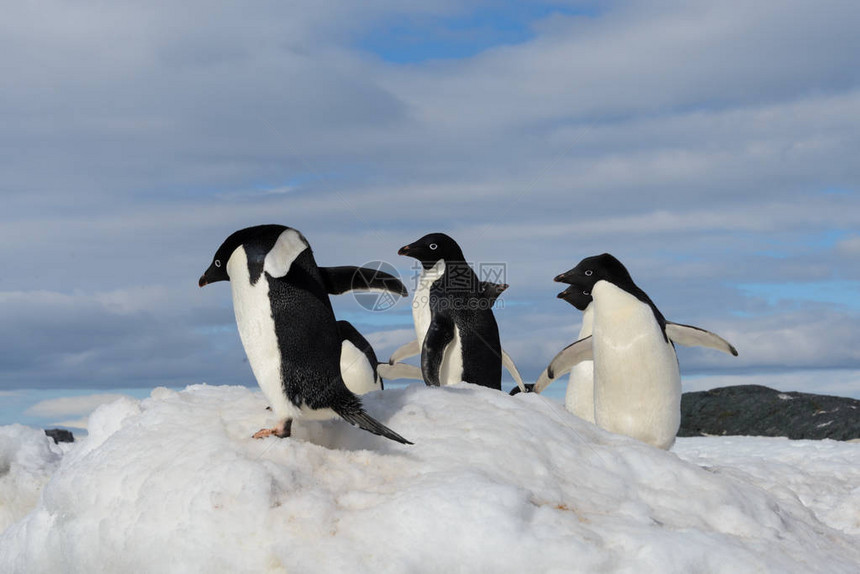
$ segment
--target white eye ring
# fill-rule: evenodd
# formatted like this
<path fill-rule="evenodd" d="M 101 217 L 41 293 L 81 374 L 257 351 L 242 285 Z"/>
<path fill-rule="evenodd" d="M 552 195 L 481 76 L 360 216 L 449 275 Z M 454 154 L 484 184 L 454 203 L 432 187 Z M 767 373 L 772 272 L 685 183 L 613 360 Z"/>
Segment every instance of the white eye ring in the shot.
<path fill-rule="evenodd" d="M 588 291 L 583 291 L 582 294 L 588 296 L 590 295 L 590 292 Z"/>
<path fill-rule="evenodd" d="M 436 250 L 438 246 L 434 243 L 431 243 L 429 246 L 430 249 L 432 250 Z"/>
<path fill-rule="evenodd" d="M 217 268 L 219 268 L 221 267 L 221 263 L 220 260 L 215 260 L 214 263 Z"/>
<path fill-rule="evenodd" d="M 593 273 L 593 271 L 591 270 L 587 270 L 583 273 L 587 276 L 591 276 Z"/>

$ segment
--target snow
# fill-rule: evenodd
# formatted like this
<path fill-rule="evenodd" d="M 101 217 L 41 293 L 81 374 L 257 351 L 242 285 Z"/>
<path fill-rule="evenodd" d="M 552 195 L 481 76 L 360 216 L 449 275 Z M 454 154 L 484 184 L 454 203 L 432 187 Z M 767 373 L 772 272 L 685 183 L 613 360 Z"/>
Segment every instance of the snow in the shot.
<path fill-rule="evenodd" d="M 41 491 L 59 465 L 62 457 L 62 448 L 56 445 L 42 431 L 17 424 L 0 427 L 0 532 L 29 511 L 36 505 Z"/>
<path fill-rule="evenodd" d="M 546 572 L 857 572 L 860 558 L 860 444 L 747 437 L 681 438 L 669 453 L 604 431 L 569 414 L 559 403 L 531 393 L 514 396 L 465 384 L 436 389 L 417 384 L 364 395 L 367 411 L 416 444 L 403 446 L 336 421 L 295 423 L 293 438 L 252 440 L 251 433 L 274 422 L 261 393 L 242 387 L 191 386 L 181 392 L 157 388 L 147 400 L 124 398 L 99 408 L 90 416 L 89 435 L 63 452 L 40 432 L 20 426 L 0 427 L 0 540 L 0 572 Z"/>

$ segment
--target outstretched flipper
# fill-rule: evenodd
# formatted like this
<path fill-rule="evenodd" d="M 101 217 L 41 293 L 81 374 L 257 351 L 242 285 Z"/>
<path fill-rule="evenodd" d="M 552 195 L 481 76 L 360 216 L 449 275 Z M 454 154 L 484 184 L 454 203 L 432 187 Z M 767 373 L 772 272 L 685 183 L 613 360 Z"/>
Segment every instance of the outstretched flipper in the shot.
<path fill-rule="evenodd" d="M 547 369 L 544 369 L 541 373 L 533 387 L 533 392 L 540 393 L 546 388 L 553 382 L 555 381 L 555 378 L 550 378 L 547 373 Z M 558 378 L 563 375 L 563 373 L 557 373 Z"/>
<path fill-rule="evenodd" d="M 423 380 L 423 376 L 420 368 L 414 365 L 403 363 L 396 363 L 392 365 L 380 363 L 377 368 L 377 373 L 384 379 L 406 379 Z"/>
<path fill-rule="evenodd" d="M 408 295 L 408 291 L 401 281 L 396 277 L 380 270 L 353 266 L 337 266 L 335 267 L 319 267 L 326 290 L 330 294 L 336 295 L 351 291 L 377 291 L 390 292 L 402 296 Z"/>
<path fill-rule="evenodd" d="M 577 364 L 583 361 L 589 360 L 593 360 L 592 337 L 588 336 L 573 343 L 562 350 L 553 358 L 549 365 L 541 375 L 535 385 L 534 392 L 540 393 L 544 389 L 557 378 L 568 372 Z"/>
<path fill-rule="evenodd" d="M 332 410 L 347 422 L 373 434 L 379 435 L 394 441 L 410 445 L 414 444 L 387 427 L 366 413 L 357 397 L 352 396 L 332 407 Z"/>
<path fill-rule="evenodd" d="M 665 328 L 666 335 L 673 342 L 685 346 L 699 346 L 706 347 L 718 350 L 734 356 L 738 356 L 738 351 L 727 341 L 714 333 L 692 326 L 674 323 L 667 321 Z"/>
<path fill-rule="evenodd" d="M 407 358 L 417 355 L 421 353 L 421 347 L 418 340 L 414 339 L 395 350 L 390 357 L 388 362 L 390 366 Z"/>
<path fill-rule="evenodd" d="M 519 372 L 510 356 L 502 348 L 501 352 L 502 356 L 502 364 L 510 373 L 514 379 L 521 392 L 526 392 L 526 388 L 521 377 Z"/>
<path fill-rule="evenodd" d="M 436 313 L 428 329 L 422 351 L 421 364 L 422 373 L 425 383 L 429 386 L 441 386 L 440 379 L 440 370 L 446 349 L 453 339 L 455 326 L 451 319 L 441 314 Z"/>

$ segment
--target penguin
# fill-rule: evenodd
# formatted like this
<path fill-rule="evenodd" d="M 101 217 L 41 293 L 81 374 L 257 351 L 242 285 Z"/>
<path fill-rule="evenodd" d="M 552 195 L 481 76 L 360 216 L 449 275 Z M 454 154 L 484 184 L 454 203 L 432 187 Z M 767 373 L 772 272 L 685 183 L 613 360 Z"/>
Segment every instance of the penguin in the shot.
<path fill-rule="evenodd" d="M 422 333 L 418 333 L 418 321 L 416 317 L 415 322 L 417 338 L 403 345 L 394 351 L 389 359 L 388 364 L 392 366 L 408 366 L 402 360 L 422 353 L 419 338 L 423 340 L 426 330 Z M 489 307 L 492 307 L 497 299 L 509 286 L 508 284 L 500 284 L 481 281 L 479 285 L 479 292 L 485 297 Z M 527 392 L 530 385 L 525 385 L 519 372 L 513 361 L 506 351 L 502 349 L 502 366 L 509 371 L 517 385 L 518 392 Z M 420 295 L 417 290 L 413 300 L 413 316 L 417 315 L 420 307 L 421 312 L 425 311 L 429 301 L 429 297 Z M 422 276 L 419 280 L 419 291 L 424 280 L 424 273 L 422 269 Z M 423 379 L 419 370 L 417 379 Z"/>
<path fill-rule="evenodd" d="M 681 379 L 674 343 L 709 347 L 737 356 L 737 349 L 716 334 L 695 327 L 668 322 L 647 294 L 635 284 L 626 268 L 610 253 L 584 258 L 576 267 L 555 277 L 556 281 L 570 284 L 563 298 L 575 298 L 581 305 L 590 295 L 593 311 L 591 335 L 585 336 L 564 349 L 553 359 L 535 389 L 538 393 L 550 382 L 579 363 L 593 359 L 594 422 L 606 430 L 633 437 L 659 448 L 668 449 L 673 445 L 680 422 Z"/>
<path fill-rule="evenodd" d="M 293 419 L 297 418 L 320 419 L 339 417 L 364 430 L 404 444 L 413 444 L 364 412 L 360 399 L 346 387 L 340 369 L 342 342 L 328 294 L 333 290 L 343 292 L 351 286 L 358 268 L 321 268 L 317 266 L 309 243 L 298 230 L 281 225 L 259 225 L 234 232 L 218 248 L 211 263 L 199 280 L 200 287 L 219 281 L 230 281 L 237 327 L 253 373 L 279 421 L 275 428 L 259 430 L 254 439 L 274 435 L 281 438 L 289 436 Z"/>
<path fill-rule="evenodd" d="M 473 270 L 467 263 L 460 247 L 453 239 L 443 233 L 431 233 L 400 249 L 397 254 L 415 258 L 422 264 L 423 272 L 414 296 L 416 303 L 413 308 L 417 340 L 421 342 L 421 370 L 425 383 L 430 386 L 451 385 L 462 381 L 501 390 L 502 357 L 498 329 L 489 299 Z"/>
<path fill-rule="evenodd" d="M 384 389 L 383 379 L 394 379 L 407 378 L 420 380 L 422 378 L 420 370 L 412 365 L 405 364 L 389 365 L 385 363 L 380 363 L 371 345 L 363 335 L 349 321 L 341 320 L 337 322 L 338 332 L 341 339 L 341 345 L 340 368 L 343 379 L 348 389 L 358 395 Z"/>

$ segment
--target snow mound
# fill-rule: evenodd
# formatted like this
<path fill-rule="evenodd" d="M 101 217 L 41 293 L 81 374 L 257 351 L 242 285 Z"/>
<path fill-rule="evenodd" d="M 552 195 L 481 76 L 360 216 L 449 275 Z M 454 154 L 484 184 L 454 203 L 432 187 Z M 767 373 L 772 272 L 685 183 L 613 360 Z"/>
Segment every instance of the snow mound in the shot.
<path fill-rule="evenodd" d="M 40 492 L 60 463 L 62 455 L 62 448 L 58 446 L 41 430 L 33 429 L 22 425 L 0 426 L 0 532 L 14 522 L 20 519 L 35 506 L 39 498 Z"/>
<path fill-rule="evenodd" d="M 293 438 L 252 440 L 251 433 L 274 422 L 260 393 L 241 387 L 192 386 L 180 392 L 157 389 L 144 401 L 125 399 L 98 408 L 90 418 L 89 435 L 65 454 L 32 511 L 0 534 L 0 572 L 17 572 L 517 572 L 854 572 L 860 559 L 856 528 L 844 514 L 823 511 L 829 504 L 859 508 L 856 491 L 828 490 L 809 505 L 814 484 L 799 494 L 768 471 L 766 458 L 747 459 L 745 471 L 719 466 L 699 444 L 723 439 L 685 439 L 679 448 L 693 463 L 625 437 L 612 435 L 572 416 L 559 404 L 536 395 L 509 395 L 464 384 L 446 388 L 406 387 L 363 396 L 367 411 L 416 444 L 400 445 L 336 421 L 295 423 Z M 845 466 L 859 466 L 860 445 L 841 444 L 838 454 Z M 808 446 L 805 464 L 812 466 L 817 447 Z"/>

